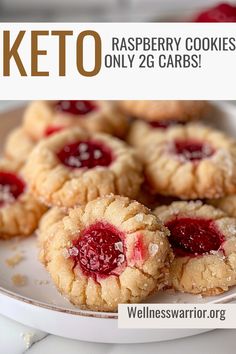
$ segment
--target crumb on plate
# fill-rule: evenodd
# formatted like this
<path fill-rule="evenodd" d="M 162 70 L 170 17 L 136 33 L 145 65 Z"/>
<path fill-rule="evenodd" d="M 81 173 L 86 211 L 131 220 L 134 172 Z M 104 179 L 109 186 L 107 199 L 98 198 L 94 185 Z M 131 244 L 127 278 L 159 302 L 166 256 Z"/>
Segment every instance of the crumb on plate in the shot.
<path fill-rule="evenodd" d="M 16 275 L 13 275 L 11 279 L 12 279 L 13 284 L 16 286 L 25 286 L 27 282 L 27 277 L 23 275 L 19 274 L 14 274 Z"/>
<path fill-rule="evenodd" d="M 5 262 L 7 265 L 8 266 L 13 268 L 14 267 L 20 263 L 24 258 L 21 253 L 18 253 L 12 256 L 12 257 L 5 260 Z"/>

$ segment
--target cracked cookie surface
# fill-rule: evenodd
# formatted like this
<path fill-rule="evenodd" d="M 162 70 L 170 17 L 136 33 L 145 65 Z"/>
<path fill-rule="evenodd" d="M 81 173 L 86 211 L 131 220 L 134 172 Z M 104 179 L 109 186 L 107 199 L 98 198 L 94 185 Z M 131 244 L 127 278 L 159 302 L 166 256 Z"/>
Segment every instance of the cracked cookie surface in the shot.
<path fill-rule="evenodd" d="M 102 132 L 120 137 L 123 137 L 127 130 L 128 125 L 128 121 L 125 115 L 121 113 L 115 102 L 109 101 L 34 101 L 27 107 L 24 114 L 23 127 L 24 129 L 33 139 L 38 140 L 50 134 L 55 131 L 59 131 L 65 128 L 74 127 L 80 127 L 91 132 Z"/>
<path fill-rule="evenodd" d="M 18 163 L 3 159 L 0 162 L 0 238 L 4 239 L 8 239 L 15 236 L 28 236 L 35 230 L 41 217 L 47 208 L 40 203 L 29 193 L 27 185 L 23 178 L 18 166 Z"/>
<path fill-rule="evenodd" d="M 24 175 L 29 184 L 33 194 L 47 205 L 52 206 L 72 207 L 75 205 L 85 204 L 89 201 L 111 193 L 123 195 L 133 198 L 138 194 L 143 179 L 142 174 L 142 165 L 135 151 L 123 142 L 116 138 L 103 134 L 98 133 L 94 134 L 84 131 L 79 128 L 74 128 L 56 134 L 40 142 L 33 151 L 24 169 Z"/>
<path fill-rule="evenodd" d="M 184 126 L 173 127 L 166 132 L 165 137 L 161 141 L 157 142 L 153 139 L 149 139 L 149 144 L 145 144 L 145 149 L 141 147 L 138 150 L 143 161 L 146 179 L 152 191 L 160 194 L 178 197 L 181 199 L 194 199 L 217 198 L 236 193 L 236 145 L 235 140 L 220 132 L 209 127 L 198 124 L 190 123 Z"/>
<path fill-rule="evenodd" d="M 132 117 L 142 119 L 150 122 L 163 121 L 189 121 L 201 118 L 203 116 L 206 114 L 209 108 L 207 101 L 190 101 L 164 100 L 127 100 L 122 102 L 121 100 L 120 105 L 123 111 L 128 115 Z"/>
<path fill-rule="evenodd" d="M 35 146 L 36 145 L 36 141 L 35 141 L 26 133 L 22 127 L 19 127 L 15 129 L 8 135 L 4 149 L 5 156 L 9 159 L 20 162 L 18 163 L 22 165 L 23 165 L 27 159 L 29 155 Z"/>
<path fill-rule="evenodd" d="M 170 231 L 170 235 L 169 240 L 172 246 L 175 256 L 170 269 L 170 286 L 179 291 L 207 296 L 213 296 L 225 292 L 232 286 L 236 285 L 236 219 L 229 217 L 222 211 L 199 201 L 193 202 L 175 202 L 168 206 L 157 207 L 154 212 Z"/>
<path fill-rule="evenodd" d="M 82 308 L 100 311 L 117 311 L 118 303 L 127 303 L 140 302 L 153 292 L 158 290 L 167 282 L 169 270 L 169 263 L 172 255 L 167 238 L 168 231 L 151 211 L 139 203 L 128 198 L 110 195 L 90 202 L 85 206 L 70 209 L 67 216 L 45 230 L 41 231 L 44 235 L 38 235 L 44 241 L 40 243 L 43 248 L 43 262 L 60 292 L 64 295 L 74 304 Z"/>

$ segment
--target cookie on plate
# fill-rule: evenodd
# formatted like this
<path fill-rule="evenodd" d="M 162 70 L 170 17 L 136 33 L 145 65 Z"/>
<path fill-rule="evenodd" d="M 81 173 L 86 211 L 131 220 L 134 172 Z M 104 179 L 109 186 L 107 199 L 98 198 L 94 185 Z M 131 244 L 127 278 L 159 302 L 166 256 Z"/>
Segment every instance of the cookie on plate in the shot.
<path fill-rule="evenodd" d="M 0 162 L 0 239 L 7 239 L 16 236 L 28 236 L 35 230 L 41 217 L 46 210 L 45 206 L 40 203 L 29 193 L 27 185 L 19 169 L 18 165 L 11 161 L 1 159 Z"/>
<path fill-rule="evenodd" d="M 92 132 L 102 132 L 114 135 L 122 138 L 126 133 L 128 125 L 128 121 L 125 115 L 121 113 L 114 102 L 110 101 L 35 101 L 30 103 L 25 112 L 23 125 L 24 129 L 34 140 L 38 140 L 50 134 L 55 131 L 59 131 L 65 128 L 78 126 Z"/>
<path fill-rule="evenodd" d="M 171 265 L 170 272 L 170 286 L 179 291 L 207 296 L 213 296 L 225 292 L 232 286 L 236 285 L 236 219 L 227 216 L 224 212 L 209 205 L 204 204 L 199 201 L 194 202 L 175 202 L 168 206 L 157 207 L 154 212 L 170 231 L 170 235 L 169 240 L 175 254 L 175 258 Z"/>
<path fill-rule="evenodd" d="M 77 306 L 91 310 L 104 311 L 116 311 L 119 303 L 133 303 L 142 301 L 150 294 L 164 286 L 168 280 L 169 266 L 172 255 L 167 238 L 168 231 L 148 209 L 136 201 L 132 201 L 125 197 L 111 195 L 89 202 L 86 206 L 70 209 L 67 216 L 44 231 L 47 235 L 38 235 L 44 239 L 41 243 L 43 249 L 44 263 L 59 291 Z"/>
<path fill-rule="evenodd" d="M 23 165 L 36 144 L 36 141 L 31 138 L 24 130 L 22 127 L 17 127 L 8 135 L 4 149 L 4 153 L 7 158 L 15 161 L 19 162 L 19 164 Z"/>
<path fill-rule="evenodd" d="M 24 169 L 24 175 L 30 186 L 32 192 L 36 198 L 43 201 L 46 205 L 53 206 L 72 207 L 76 205 L 84 204 L 91 200 L 111 193 L 123 195 L 133 198 L 138 194 L 143 179 L 142 174 L 142 165 L 135 151 L 121 140 L 101 133 L 90 133 L 78 128 L 73 128 L 56 134 L 40 142 L 32 152 Z"/>
<path fill-rule="evenodd" d="M 198 119 L 202 117 L 207 113 L 209 109 L 209 105 L 207 101 L 195 101 L 187 100 L 189 101 L 179 100 L 127 100 L 125 101 L 121 101 L 120 104 L 121 109 L 128 115 L 134 118 L 141 119 L 150 122 L 159 122 L 155 124 L 157 124 L 165 126 L 167 124 L 173 124 L 179 122 L 184 122 L 193 120 Z"/>
<path fill-rule="evenodd" d="M 165 137 L 160 141 L 151 140 L 145 146 L 145 148 L 140 147 L 139 152 L 144 164 L 144 171 L 148 184 L 153 192 L 165 195 L 175 196 L 181 199 L 194 199 L 217 198 L 236 193 L 236 144 L 235 140 L 220 132 L 209 127 L 194 123 L 183 126 L 173 127 L 166 132 Z"/>

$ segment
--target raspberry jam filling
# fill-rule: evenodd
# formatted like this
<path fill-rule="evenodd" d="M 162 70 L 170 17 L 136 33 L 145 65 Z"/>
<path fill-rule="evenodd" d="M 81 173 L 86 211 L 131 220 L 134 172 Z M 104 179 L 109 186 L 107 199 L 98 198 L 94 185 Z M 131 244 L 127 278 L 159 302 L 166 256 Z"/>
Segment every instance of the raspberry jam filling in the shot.
<path fill-rule="evenodd" d="M 135 265 L 136 262 L 142 262 L 145 260 L 147 253 L 147 249 L 144 243 L 142 234 L 137 234 L 136 237 L 133 248 L 131 252 L 129 261 L 129 265 Z"/>
<path fill-rule="evenodd" d="M 162 129 L 166 129 L 173 126 L 178 125 L 185 125 L 186 123 L 182 121 L 174 120 L 165 120 L 163 121 L 152 121 L 148 122 L 149 125 L 154 128 Z"/>
<path fill-rule="evenodd" d="M 61 112 L 66 113 L 73 115 L 85 115 L 97 109 L 97 107 L 94 102 L 90 101 L 85 101 L 68 100 L 64 101 L 58 101 L 55 106 L 55 108 L 56 110 Z"/>
<path fill-rule="evenodd" d="M 126 260 L 124 247 L 123 243 L 124 235 L 111 224 L 100 222 L 95 223 L 83 231 L 81 237 L 74 242 L 72 247 L 68 250 L 70 257 L 74 260 L 75 266 L 79 265 L 80 268 L 85 275 L 97 280 L 97 277 L 106 277 L 112 275 L 119 275 L 118 267 L 125 266 Z"/>
<path fill-rule="evenodd" d="M 191 257 L 219 250 L 221 246 L 225 239 L 223 234 L 221 234 L 213 220 L 196 218 L 189 218 L 177 218 L 168 222 L 164 225 L 169 229 L 171 234 L 169 240 L 171 244 L 175 254 L 178 256 L 191 256 Z"/>
<path fill-rule="evenodd" d="M 192 140 L 175 140 L 173 148 L 173 152 L 177 155 L 189 161 L 199 161 L 205 158 L 209 158 L 210 157 L 214 154 L 214 150 L 211 146 L 210 144 Z"/>
<path fill-rule="evenodd" d="M 52 135 L 58 132 L 63 130 L 64 128 L 65 127 L 55 126 L 48 126 L 45 131 L 44 134 L 45 137 Z"/>
<path fill-rule="evenodd" d="M 201 13 L 196 17 L 194 21 L 197 22 L 236 22 L 236 6 L 230 5 L 231 4 L 222 3 L 208 10 Z"/>
<path fill-rule="evenodd" d="M 68 167 L 73 168 L 89 168 L 87 169 L 93 168 L 97 166 L 108 166 L 112 163 L 113 159 L 112 153 L 111 149 L 100 142 L 94 141 L 83 141 L 79 142 L 73 143 L 64 146 L 62 150 L 57 153 L 58 158 L 62 163 Z"/>
<path fill-rule="evenodd" d="M 24 192 L 25 188 L 25 184 L 17 175 L 13 174 L 13 173 L 0 171 L 0 207 L 4 206 L 6 204 L 12 203 Z"/>

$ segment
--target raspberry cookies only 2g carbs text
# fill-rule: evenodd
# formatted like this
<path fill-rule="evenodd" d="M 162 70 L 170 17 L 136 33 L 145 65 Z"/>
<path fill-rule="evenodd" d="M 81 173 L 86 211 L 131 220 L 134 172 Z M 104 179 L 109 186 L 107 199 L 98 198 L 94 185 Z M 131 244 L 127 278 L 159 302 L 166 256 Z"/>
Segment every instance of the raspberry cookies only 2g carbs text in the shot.
<path fill-rule="evenodd" d="M 150 294 L 172 288 L 176 292 L 215 296 L 226 291 L 236 285 L 236 155 L 236 140 L 214 127 L 214 110 L 207 101 L 127 101 L 117 102 L 95 101 L 39 101 L 30 103 L 26 109 L 21 124 L 10 133 L 6 140 L 3 159 L 0 163 L 0 235 L 2 239 L 20 235 L 30 235 L 37 228 L 39 258 L 61 294 L 77 307 L 99 311 L 117 311 L 118 304 L 147 301 Z M 204 120 L 211 116 L 211 128 Z"/>

